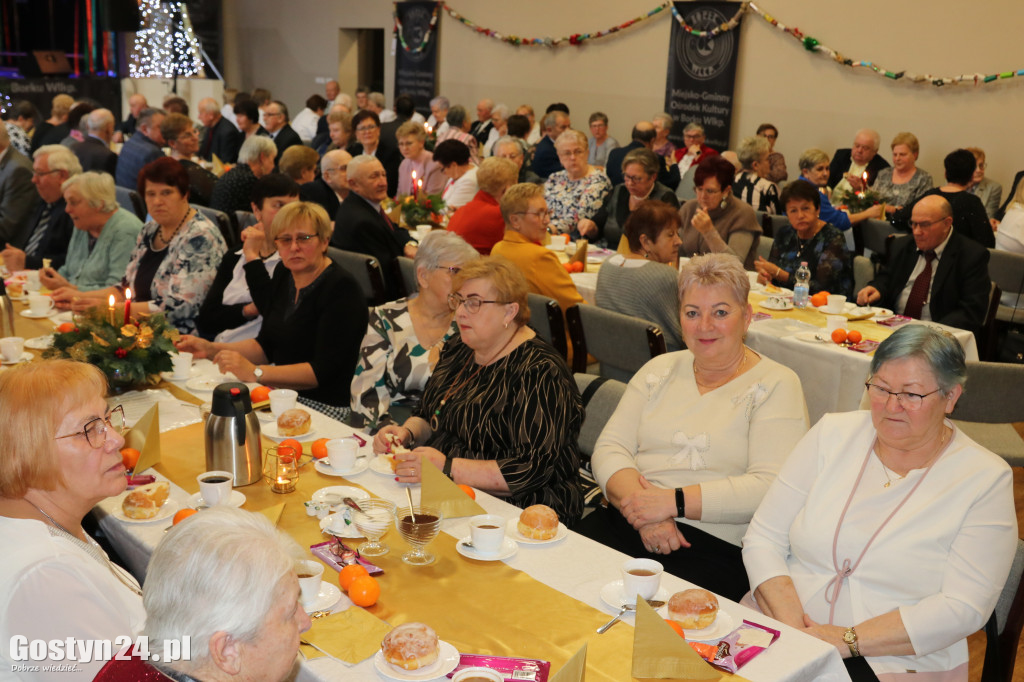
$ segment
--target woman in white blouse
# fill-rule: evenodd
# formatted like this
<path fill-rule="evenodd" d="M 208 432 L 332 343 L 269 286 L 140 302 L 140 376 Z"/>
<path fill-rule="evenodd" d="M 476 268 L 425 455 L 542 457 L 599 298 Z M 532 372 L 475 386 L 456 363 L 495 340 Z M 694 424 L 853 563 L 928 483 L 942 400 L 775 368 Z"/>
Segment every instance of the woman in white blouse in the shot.
<path fill-rule="evenodd" d="M 745 536 L 743 556 L 757 605 L 767 614 L 836 646 L 856 679 L 909 680 L 967 680 L 968 651 L 966 637 L 985 625 L 1009 572 L 1018 539 L 1010 466 L 960 432 L 948 419 L 962 393 L 966 375 L 963 349 L 950 335 L 923 325 L 908 325 L 897 330 L 876 349 L 866 387 L 871 410 L 825 415 L 795 448 L 758 509 Z"/>
<path fill-rule="evenodd" d="M 581 533 L 632 556 L 656 558 L 670 572 L 731 599 L 739 599 L 748 589 L 739 546 L 746 526 L 789 452 L 807 430 L 807 410 L 796 373 L 744 346 L 744 336 L 753 315 L 747 300 L 749 281 L 737 257 L 727 254 L 709 254 L 693 258 L 679 273 L 681 333 L 688 349 L 656 357 L 637 372 L 596 444 L 592 460 L 593 473 L 612 506 L 596 510 L 581 521 Z"/>

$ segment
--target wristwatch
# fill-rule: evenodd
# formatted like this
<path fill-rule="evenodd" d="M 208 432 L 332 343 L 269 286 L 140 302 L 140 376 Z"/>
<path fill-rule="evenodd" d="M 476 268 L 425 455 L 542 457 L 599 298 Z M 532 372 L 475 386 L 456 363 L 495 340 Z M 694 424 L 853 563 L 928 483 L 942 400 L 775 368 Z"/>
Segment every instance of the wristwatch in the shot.
<path fill-rule="evenodd" d="M 683 488 L 677 488 L 675 491 L 675 495 L 677 518 L 685 518 L 685 497 Z"/>
<path fill-rule="evenodd" d="M 264 370 L 257 365 L 254 370 L 254 376 L 257 382 L 261 380 L 264 374 Z"/>
<path fill-rule="evenodd" d="M 852 657 L 860 657 L 858 638 L 857 634 L 853 626 L 847 628 L 843 635 L 842 639 L 849 647 Z"/>

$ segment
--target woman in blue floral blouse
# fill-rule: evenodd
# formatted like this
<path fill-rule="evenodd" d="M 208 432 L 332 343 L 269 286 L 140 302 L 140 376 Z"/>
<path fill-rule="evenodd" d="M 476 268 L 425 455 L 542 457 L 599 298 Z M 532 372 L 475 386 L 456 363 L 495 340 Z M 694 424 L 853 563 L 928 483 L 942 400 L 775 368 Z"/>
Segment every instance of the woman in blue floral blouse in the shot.
<path fill-rule="evenodd" d="M 605 172 L 588 164 L 588 141 L 585 135 L 579 131 L 569 129 L 560 134 L 555 142 L 556 152 L 565 170 L 553 173 L 544 184 L 544 194 L 550 214 L 550 226 L 553 233 L 569 233 L 573 239 L 583 236 L 593 238 L 597 236 L 597 228 L 591 220 L 602 206 L 605 199 L 612 189 L 612 184 Z M 578 224 L 585 219 L 584 227 Z"/>
<path fill-rule="evenodd" d="M 768 261 L 760 257 L 754 263 L 760 282 L 792 287 L 795 281 L 795 274 L 801 262 L 806 262 L 811 275 L 809 286 L 811 294 L 824 291 L 849 297 L 853 295 L 853 278 L 852 255 L 847 248 L 845 238 L 837 228 L 819 218 L 821 200 L 818 190 L 810 183 L 794 182 L 784 188 L 779 200 L 791 225 L 781 227 L 776 236 Z"/>

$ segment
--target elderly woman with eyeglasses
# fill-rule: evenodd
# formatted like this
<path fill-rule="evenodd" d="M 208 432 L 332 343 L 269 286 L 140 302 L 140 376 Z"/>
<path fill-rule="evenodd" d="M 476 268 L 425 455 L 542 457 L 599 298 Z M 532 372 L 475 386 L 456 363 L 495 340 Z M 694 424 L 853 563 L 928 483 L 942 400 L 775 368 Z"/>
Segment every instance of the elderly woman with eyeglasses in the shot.
<path fill-rule="evenodd" d="M 853 669 L 861 668 L 865 679 L 968 680 L 967 636 L 984 626 L 1005 583 L 1018 541 L 1012 473 L 1005 461 L 968 438 L 949 419 L 964 390 L 966 371 L 963 349 L 952 336 L 924 325 L 908 325 L 895 331 L 875 351 L 866 385 L 871 410 L 825 415 L 795 447 L 758 509 L 743 540 L 743 556 L 756 604 L 768 615 L 832 644 Z"/>
<path fill-rule="evenodd" d="M 582 232 L 585 228 L 588 233 L 597 232 L 591 220 L 602 206 L 606 197 L 612 190 L 611 182 L 605 172 L 589 164 L 587 160 L 589 144 L 586 136 L 580 131 L 569 129 L 561 133 L 555 141 L 555 150 L 564 169 L 550 175 L 544 185 L 544 194 L 550 213 L 550 221 L 553 232 L 570 234 L 574 238 L 587 235 Z"/>
<path fill-rule="evenodd" d="M 132 576 L 112 562 L 83 528 L 83 519 L 97 503 L 126 490 L 125 470 L 120 453 L 124 416 L 120 406 L 111 410 L 105 401 L 106 381 L 96 366 L 66 360 L 46 360 L 16 367 L 0 374 L 0 442 L 4 445 L 0 464 L 0 541 L 4 554 L 0 572 L 0 669 L 10 672 L 13 661 L 12 638 L 30 640 L 105 639 L 137 635 L 145 620 L 140 587 Z M 92 680 L 104 661 L 74 664 L 78 672 L 25 672 L 25 680 Z M 20 674 L 7 679 L 22 679 Z"/>
<path fill-rule="evenodd" d="M 374 437 L 374 452 L 388 452 L 392 437 L 413 450 L 396 456 L 398 482 L 420 483 L 424 466 L 435 466 L 454 481 L 497 495 L 520 507 L 543 503 L 556 511 L 561 521 L 571 526 L 582 514 L 583 498 L 579 480 L 577 439 L 584 414 L 582 401 L 571 373 L 562 358 L 529 328 L 528 286 L 521 272 L 507 260 L 488 257 L 468 263 L 453 279 L 449 300 L 460 333 L 446 343 L 418 407 L 402 426 L 387 425 Z"/>
<path fill-rule="evenodd" d="M 333 225 L 322 206 L 308 202 L 294 202 L 280 209 L 262 239 L 258 229 L 253 229 L 243 244 L 244 269 L 249 290 L 263 317 L 263 322 L 257 338 L 230 342 L 213 342 L 190 335 L 182 336 L 176 344 L 179 350 L 193 352 L 197 358 L 211 357 L 223 373 L 231 372 L 240 380 L 296 390 L 302 404 L 337 418 L 348 417 L 349 389 L 368 315 L 365 299 L 357 282 L 326 255 Z M 265 238 L 275 243 L 281 262 L 271 277 L 260 255 Z"/>
<path fill-rule="evenodd" d="M 427 235 L 420 244 L 414 260 L 418 293 L 377 307 L 371 311 L 369 325 L 363 340 L 351 387 L 351 409 L 354 417 L 361 418 L 365 426 L 373 430 L 396 421 L 396 409 L 406 416 L 419 401 L 425 386 L 439 358 L 441 348 L 456 332 L 448 301 L 452 280 L 462 267 L 479 257 L 477 251 L 458 235 L 452 232 L 436 231 Z"/>

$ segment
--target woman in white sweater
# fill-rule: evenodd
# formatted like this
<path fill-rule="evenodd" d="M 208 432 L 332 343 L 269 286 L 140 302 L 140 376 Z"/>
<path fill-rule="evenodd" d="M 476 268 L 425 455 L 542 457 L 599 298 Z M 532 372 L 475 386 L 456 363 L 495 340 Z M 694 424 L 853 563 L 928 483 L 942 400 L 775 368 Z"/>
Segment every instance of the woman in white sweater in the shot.
<path fill-rule="evenodd" d="M 742 339 L 753 315 L 747 300 L 749 281 L 737 257 L 727 254 L 709 254 L 693 258 L 682 270 L 679 280 L 682 334 L 689 350 L 658 356 L 637 372 L 597 443 L 592 459 L 593 473 L 612 506 L 600 509 L 583 519 L 579 532 L 625 553 L 658 559 L 668 571 L 731 599 L 739 599 L 748 588 L 739 543 L 749 521 L 787 455 L 807 430 L 807 410 L 796 373 L 746 348 Z"/>

